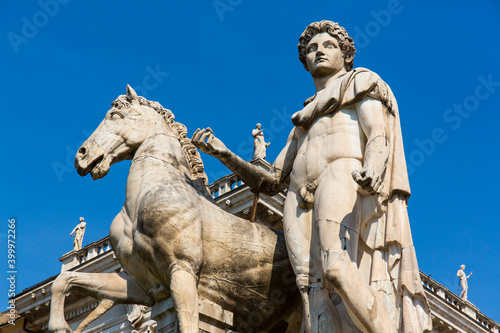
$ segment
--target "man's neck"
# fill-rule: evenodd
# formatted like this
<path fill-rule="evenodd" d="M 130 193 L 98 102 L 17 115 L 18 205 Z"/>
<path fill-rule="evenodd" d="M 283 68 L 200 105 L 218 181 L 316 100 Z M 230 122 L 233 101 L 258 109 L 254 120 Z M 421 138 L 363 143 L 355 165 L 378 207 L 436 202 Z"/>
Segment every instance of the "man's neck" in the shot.
<path fill-rule="evenodd" d="M 331 75 L 327 75 L 320 77 L 313 77 L 313 81 L 316 89 L 316 93 L 322 90 L 332 81 L 343 75 L 347 72 L 345 68 L 343 68 L 343 69 L 336 73 Z"/>

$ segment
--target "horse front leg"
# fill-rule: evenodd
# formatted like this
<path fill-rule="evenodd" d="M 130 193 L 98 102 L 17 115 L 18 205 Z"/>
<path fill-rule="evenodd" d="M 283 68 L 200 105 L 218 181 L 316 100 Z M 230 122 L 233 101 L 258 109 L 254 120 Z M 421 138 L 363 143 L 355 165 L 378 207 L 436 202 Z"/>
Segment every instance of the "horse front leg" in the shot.
<path fill-rule="evenodd" d="M 49 320 L 48 327 L 48 331 L 52 333 L 62 333 L 71 332 L 71 330 L 65 319 L 64 314 L 64 303 L 65 295 L 69 289 L 69 284 L 66 278 L 65 273 L 61 273 L 56 279 L 53 283 L 51 287 L 51 302 Z"/>
<path fill-rule="evenodd" d="M 87 295 L 99 299 L 106 300 L 105 311 L 99 312 L 101 314 L 108 310 L 114 303 L 135 304 L 140 304 L 148 306 L 154 305 L 155 301 L 129 276 L 125 273 L 94 273 L 64 272 L 59 275 L 53 283 L 51 289 L 52 296 L 50 314 L 48 327 L 48 331 L 52 333 L 61 333 L 72 332 L 64 317 L 64 303 L 65 295 L 71 288 L 75 288 Z"/>
<path fill-rule="evenodd" d="M 170 281 L 170 286 L 171 296 L 178 316 L 180 332 L 183 333 L 199 333 L 199 308 L 198 301 L 197 284 L 195 276 L 192 273 L 182 269 L 180 267 L 176 267 L 171 274 Z"/>

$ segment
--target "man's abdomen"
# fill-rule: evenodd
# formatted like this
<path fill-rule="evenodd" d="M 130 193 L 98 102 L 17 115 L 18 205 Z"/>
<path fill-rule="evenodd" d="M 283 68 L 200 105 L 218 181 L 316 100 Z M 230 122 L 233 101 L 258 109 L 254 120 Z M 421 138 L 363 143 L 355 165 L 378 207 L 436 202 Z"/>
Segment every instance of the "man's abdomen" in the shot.
<path fill-rule="evenodd" d="M 291 187 L 296 188 L 302 184 L 317 181 L 322 172 L 328 167 L 331 162 L 342 158 L 355 159 L 359 160 L 362 164 L 366 139 L 358 120 L 356 111 L 353 109 L 346 109 L 321 117 L 307 130 L 300 130 L 298 140 L 299 145 L 297 154 L 291 175 Z"/>

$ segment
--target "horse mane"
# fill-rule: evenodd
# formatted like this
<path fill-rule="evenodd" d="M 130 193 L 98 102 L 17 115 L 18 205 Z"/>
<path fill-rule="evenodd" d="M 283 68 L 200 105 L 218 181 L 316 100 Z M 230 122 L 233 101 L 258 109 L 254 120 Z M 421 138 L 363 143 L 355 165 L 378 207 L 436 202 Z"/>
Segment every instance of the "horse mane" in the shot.
<path fill-rule="evenodd" d="M 150 101 L 140 96 L 138 98 L 139 104 L 153 109 L 162 116 L 166 123 L 173 131 L 180 143 L 184 154 L 187 160 L 193 176 L 193 180 L 201 179 L 206 187 L 208 184 L 208 178 L 204 170 L 204 165 L 200 155 L 196 147 L 192 144 L 190 139 L 187 136 L 187 127 L 181 123 L 175 121 L 175 116 L 171 110 L 165 108 L 159 103 L 155 101 Z M 112 108 L 121 109 L 125 109 L 131 107 L 131 104 L 128 100 L 127 95 L 121 95 L 111 104 Z"/>

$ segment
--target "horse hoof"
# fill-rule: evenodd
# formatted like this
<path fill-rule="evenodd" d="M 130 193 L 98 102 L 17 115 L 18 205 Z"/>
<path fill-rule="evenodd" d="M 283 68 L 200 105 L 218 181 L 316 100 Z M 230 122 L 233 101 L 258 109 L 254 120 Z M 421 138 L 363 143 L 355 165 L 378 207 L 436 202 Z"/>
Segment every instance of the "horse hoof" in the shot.
<path fill-rule="evenodd" d="M 62 326 L 56 325 L 49 325 L 48 329 L 46 330 L 50 333 L 73 333 L 73 332 L 69 326 L 70 325 L 60 325 Z"/>
<path fill-rule="evenodd" d="M 52 329 L 54 330 L 48 329 L 48 331 L 50 333 L 73 333 L 73 331 L 69 328 L 64 328 L 62 329 Z"/>

